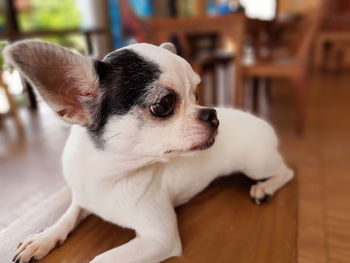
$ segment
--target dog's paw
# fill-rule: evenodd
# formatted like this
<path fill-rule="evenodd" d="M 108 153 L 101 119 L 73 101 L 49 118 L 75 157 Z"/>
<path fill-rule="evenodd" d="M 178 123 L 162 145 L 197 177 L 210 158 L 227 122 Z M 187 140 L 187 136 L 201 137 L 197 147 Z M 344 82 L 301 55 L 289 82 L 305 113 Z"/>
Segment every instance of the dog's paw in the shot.
<path fill-rule="evenodd" d="M 271 199 L 272 195 L 272 191 L 269 191 L 268 187 L 267 186 L 264 182 L 259 182 L 251 187 L 250 192 L 250 196 L 254 203 L 255 203 L 258 205 L 259 205 L 266 202 Z"/>
<path fill-rule="evenodd" d="M 39 233 L 23 242 L 18 245 L 17 252 L 12 261 L 16 263 L 31 263 L 43 258 L 45 256 L 53 249 L 58 247 L 64 241 L 57 238 L 49 232 L 43 232 Z"/>

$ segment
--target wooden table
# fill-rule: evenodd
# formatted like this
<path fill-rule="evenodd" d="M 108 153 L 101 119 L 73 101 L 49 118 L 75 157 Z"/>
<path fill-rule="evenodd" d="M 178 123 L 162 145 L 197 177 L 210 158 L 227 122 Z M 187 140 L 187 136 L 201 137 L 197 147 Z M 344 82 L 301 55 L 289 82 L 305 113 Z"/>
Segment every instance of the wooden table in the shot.
<path fill-rule="evenodd" d="M 164 261 L 170 263 L 176 262 L 203 263 L 229 263 L 233 262 L 240 263 L 269 263 L 280 262 L 287 263 L 296 262 L 297 256 L 297 196 L 295 179 L 274 196 L 270 202 L 260 206 L 255 205 L 250 199 L 248 194 L 251 181 L 240 174 L 216 180 L 204 191 L 189 202 L 177 209 L 179 229 L 183 247 L 183 257 L 174 258 Z M 86 263 L 98 254 L 127 242 L 134 237 L 134 232 L 105 222 L 94 216 L 90 216 L 75 230 L 67 241 L 59 248 L 52 252 L 40 262 L 45 263 Z"/>
<path fill-rule="evenodd" d="M 188 45 L 186 39 L 187 34 L 218 33 L 227 37 L 235 43 L 235 55 L 234 57 L 235 65 L 233 74 L 234 78 L 234 84 L 233 91 L 234 97 L 233 106 L 238 107 L 242 107 L 242 90 L 243 88 L 241 76 L 241 67 L 243 56 L 243 44 L 246 21 L 246 17 L 242 14 L 234 14 L 232 15 L 213 17 L 182 18 L 166 19 L 152 19 L 148 21 L 151 28 L 152 36 L 151 41 L 158 45 L 162 43 L 170 40 L 173 35 L 176 35 L 179 39 L 181 45 L 185 51 L 188 50 Z"/>

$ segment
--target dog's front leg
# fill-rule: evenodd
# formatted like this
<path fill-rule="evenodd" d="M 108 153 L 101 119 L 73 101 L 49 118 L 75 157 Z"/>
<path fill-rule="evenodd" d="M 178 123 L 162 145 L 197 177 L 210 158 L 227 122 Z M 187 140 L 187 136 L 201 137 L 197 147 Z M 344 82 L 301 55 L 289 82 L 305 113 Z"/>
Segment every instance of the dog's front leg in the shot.
<path fill-rule="evenodd" d="M 56 223 L 47 229 L 27 239 L 22 243 L 18 246 L 17 253 L 13 259 L 14 262 L 19 263 L 32 262 L 40 259 L 47 255 L 52 249 L 62 244 L 66 239 L 68 235 L 80 221 L 88 215 L 88 213 L 78 206 L 73 202 L 68 209 Z"/>
<path fill-rule="evenodd" d="M 160 262 L 168 258 L 181 255 L 181 243 L 177 228 L 175 212 L 171 206 L 172 212 L 171 218 L 168 213 L 165 212 L 160 209 L 157 214 L 146 214 L 137 220 L 139 223 L 135 228 L 137 236 L 132 240 L 121 246 L 117 247 L 95 257 L 90 263 L 113 263 L 117 262 L 128 263 L 153 263 Z"/>
<path fill-rule="evenodd" d="M 177 248 L 179 240 L 168 240 L 168 238 L 164 239 L 163 237 L 154 237 L 138 236 L 126 244 L 108 251 L 96 257 L 89 263 L 112 263 L 116 262 L 131 263 L 155 263 L 160 262 L 170 257 L 176 256 L 180 255 L 181 248 Z"/>

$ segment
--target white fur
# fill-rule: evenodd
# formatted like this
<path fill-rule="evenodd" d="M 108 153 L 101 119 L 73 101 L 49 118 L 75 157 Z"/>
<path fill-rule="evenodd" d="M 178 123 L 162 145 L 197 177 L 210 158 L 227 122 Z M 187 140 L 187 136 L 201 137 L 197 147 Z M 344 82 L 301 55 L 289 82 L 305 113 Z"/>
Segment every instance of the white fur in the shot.
<path fill-rule="evenodd" d="M 135 230 L 137 234 L 136 238 L 126 244 L 99 255 L 90 262 L 97 263 L 131 262 L 154 263 L 181 254 L 181 243 L 177 227 L 176 217 L 173 207 L 184 203 L 201 191 L 215 178 L 237 171 L 243 172 L 252 179 L 269 179 L 252 187 L 250 194 L 258 203 L 266 194 L 271 195 L 292 178 L 294 174 L 284 163 L 278 151 L 278 144 L 276 136 L 271 126 L 264 121 L 249 114 L 238 110 L 218 108 L 217 112 L 220 123 L 215 144 L 208 149 L 198 152 L 187 152 L 192 144 L 208 140 L 208 131 L 198 120 L 196 114 L 201 107 L 194 104 L 194 89 L 198 82 L 198 77 L 186 61 L 167 50 L 144 44 L 131 47 L 149 58 L 155 57 L 163 72 L 160 82 L 169 85 L 182 95 L 180 109 L 172 121 L 163 125 L 155 124 L 136 110 L 122 117 L 113 117 L 108 121 L 102 138 L 107 142 L 103 150 L 96 148 L 85 128 L 77 125 L 73 126 L 64 150 L 63 159 L 63 168 L 64 176 L 73 193 L 73 198 L 71 206 L 58 222 L 50 228 L 39 234 L 26 240 L 18 249 L 20 262 L 28 262 L 31 257 L 42 258 L 52 249 L 57 242 L 62 243 L 73 228 L 89 213 L 93 213 L 112 223 Z M 139 123 L 140 115 L 145 118 L 141 129 Z M 173 152 L 167 153 L 170 148 Z"/>
<path fill-rule="evenodd" d="M 135 171 L 132 167 L 138 167 L 148 160 L 121 160 L 113 155 L 95 149 L 84 128 L 73 126 L 64 151 L 63 160 L 64 175 L 73 192 L 73 202 L 71 207 L 59 222 L 52 227 L 30 240 L 32 244 L 42 243 L 34 254 L 29 252 L 30 245 L 23 249 L 25 253 L 41 258 L 59 241 L 62 242 L 78 220 L 77 213 L 70 212 L 80 208 L 98 215 L 104 219 L 113 223 L 136 230 L 137 238 L 125 245 L 106 252 L 96 257 L 92 262 L 158 262 L 172 256 L 179 256 L 181 252 L 181 244 L 177 230 L 175 213 L 173 207 L 187 201 L 207 186 L 212 180 L 221 175 L 227 175 L 234 171 L 242 171 L 255 180 L 272 177 L 264 183 L 278 181 L 266 189 L 260 189 L 263 193 L 272 194 L 292 178 L 293 172 L 285 166 L 277 150 L 277 140 L 273 129 L 265 122 L 247 113 L 231 109 L 217 109 L 220 122 L 219 131 L 214 145 L 209 149 L 196 153 L 192 156 L 176 157 L 165 163 L 156 163 Z M 21 246 L 28 245 L 28 241 Z"/>

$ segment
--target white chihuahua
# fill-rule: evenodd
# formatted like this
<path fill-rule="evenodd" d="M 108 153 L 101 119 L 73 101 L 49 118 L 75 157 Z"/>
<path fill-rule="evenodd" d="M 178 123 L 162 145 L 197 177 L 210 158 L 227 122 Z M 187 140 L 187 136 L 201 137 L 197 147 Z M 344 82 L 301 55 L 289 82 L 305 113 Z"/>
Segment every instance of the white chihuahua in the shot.
<path fill-rule="evenodd" d="M 63 168 L 64 176 L 72 192 L 72 202 L 68 210 L 53 226 L 21 243 L 14 259 L 15 263 L 31 262 L 42 258 L 58 245 L 63 243 L 69 233 L 91 212 L 112 223 L 136 230 L 137 236 L 131 241 L 95 257 L 91 262 L 95 263 L 158 262 L 181 254 L 181 246 L 174 207 L 186 202 L 202 190 L 217 177 L 239 171 L 256 180 L 267 179 L 252 186 L 250 196 L 258 204 L 266 200 L 293 177 L 293 172 L 286 166 L 277 149 L 278 143 L 275 133 L 268 123 L 247 113 L 231 109 L 216 109 L 203 107 L 196 104 L 196 87 L 201 80 L 185 60 L 174 53 L 174 46 L 168 42 L 159 47 L 148 44 L 135 44 L 112 52 L 101 61 L 93 60 L 56 45 L 38 41 L 24 41 L 8 46 L 4 52 L 6 60 L 19 70 L 36 88 L 48 105 L 62 118 L 73 125 L 63 153 Z"/>

